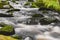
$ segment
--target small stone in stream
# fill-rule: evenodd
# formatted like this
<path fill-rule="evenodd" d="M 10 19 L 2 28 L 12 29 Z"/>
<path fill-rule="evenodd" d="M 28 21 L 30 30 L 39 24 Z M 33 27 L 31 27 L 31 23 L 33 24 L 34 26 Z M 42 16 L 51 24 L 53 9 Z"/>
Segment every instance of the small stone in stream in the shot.
<path fill-rule="evenodd" d="M 5 26 L 0 29 L 0 34 L 7 35 L 11 35 L 15 34 L 15 32 L 13 26 L 9 25 L 3 25 Z"/>
<path fill-rule="evenodd" d="M 7 14 L 0 13 L 0 17 L 15 17 L 13 15 Z"/>

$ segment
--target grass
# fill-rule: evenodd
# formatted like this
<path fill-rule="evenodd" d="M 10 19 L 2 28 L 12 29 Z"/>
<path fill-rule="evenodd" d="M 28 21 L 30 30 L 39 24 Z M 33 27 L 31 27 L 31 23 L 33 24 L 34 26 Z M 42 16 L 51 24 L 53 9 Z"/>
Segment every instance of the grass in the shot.
<path fill-rule="evenodd" d="M 13 31 L 13 27 L 11 26 L 6 26 L 2 28 L 1 27 L 0 31 L 4 31 L 9 32 Z"/>
<path fill-rule="evenodd" d="M 36 1 L 31 3 L 31 5 L 32 3 L 31 8 L 39 8 L 43 7 L 53 9 L 59 12 L 60 10 L 60 3 L 59 5 L 60 1 L 58 0 L 36 0 Z"/>

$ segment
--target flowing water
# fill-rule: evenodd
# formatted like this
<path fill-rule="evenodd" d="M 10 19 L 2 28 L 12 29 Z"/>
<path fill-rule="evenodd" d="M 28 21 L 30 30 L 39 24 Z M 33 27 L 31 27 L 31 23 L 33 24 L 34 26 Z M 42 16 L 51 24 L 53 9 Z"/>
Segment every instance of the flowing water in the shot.
<path fill-rule="evenodd" d="M 14 8 L 19 9 L 21 10 L 19 11 L 14 11 L 13 14 L 14 17 L 0 17 L 0 23 L 4 23 L 10 25 L 12 25 L 13 26 L 15 30 L 15 34 L 21 36 L 23 36 L 23 40 L 60 40 L 60 17 L 59 13 L 52 11 L 48 11 L 48 15 L 47 13 L 42 13 L 42 11 L 38 11 L 38 8 L 25 8 L 21 5 L 20 4 L 22 3 L 18 2 L 21 3 L 17 5 L 12 3 L 11 6 L 12 4 Z M 45 17 L 48 18 L 57 19 L 59 21 L 55 23 L 51 23 L 46 25 L 41 25 L 41 23 L 39 21 L 40 18 L 38 18 L 37 22 L 36 20 L 37 23 L 35 25 L 35 20 L 31 20 L 30 17 L 31 19 L 33 14 L 41 14 Z M 10 9 L 0 9 L 0 13 L 7 14 L 9 14 L 5 12 L 9 10 Z M 29 22 L 32 21 L 31 23 Z M 25 3 L 25 2 L 24 1 L 24 3 Z M 20 6 L 20 7 L 19 8 L 19 6 Z M 23 8 L 20 8 L 21 7 Z M 34 22 L 33 23 L 33 21 L 34 21 Z M 28 23 L 27 24 L 27 22 L 28 22 Z"/>

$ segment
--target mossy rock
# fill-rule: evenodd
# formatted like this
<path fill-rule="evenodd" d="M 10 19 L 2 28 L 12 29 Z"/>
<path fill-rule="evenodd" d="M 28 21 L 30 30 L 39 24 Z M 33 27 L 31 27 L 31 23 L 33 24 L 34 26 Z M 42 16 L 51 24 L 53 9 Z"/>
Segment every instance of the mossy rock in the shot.
<path fill-rule="evenodd" d="M 9 25 L 4 25 L 0 30 L 0 34 L 7 35 L 11 35 L 15 34 L 15 32 L 13 26 Z"/>
<path fill-rule="evenodd" d="M 59 21 L 57 19 L 47 18 L 44 18 L 40 19 L 41 26 L 42 25 L 47 25 L 53 23 L 57 23 Z"/>
<path fill-rule="evenodd" d="M 36 17 L 40 17 L 38 18 L 45 17 L 41 14 L 33 14 L 32 16 L 33 18 Z"/>
<path fill-rule="evenodd" d="M 10 36 L 8 36 L 0 35 L 0 40 L 19 40 L 17 39 L 13 38 Z"/>

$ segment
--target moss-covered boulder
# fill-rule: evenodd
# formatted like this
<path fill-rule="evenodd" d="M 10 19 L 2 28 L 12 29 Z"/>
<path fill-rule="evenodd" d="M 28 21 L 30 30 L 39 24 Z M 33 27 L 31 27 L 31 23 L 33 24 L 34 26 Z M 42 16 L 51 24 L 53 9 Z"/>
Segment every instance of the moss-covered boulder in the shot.
<path fill-rule="evenodd" d="M 4 25 L 0 30 L 0 34 L 7 35 L 11 35 L 15 34 L 15 32 L 13 26 L 9 25 Z"/>
<path fill-rule="evenodd" d="M 53 18 L 54 19 L 50 18 L 43 18 L 41 19 L 40 19 L 39 23 L 40 21 L 41 25 L 48 25 L 49 24 L 58 22 L 58 20 Z"/>
<path fill-rule="evenodd" d="M 0 40 L 19 40 L 14 38 L 13 38 L 9 36 L 0 35 Z M 7 34 L 8 34 L 8 33 L 7 32 Z"/>

